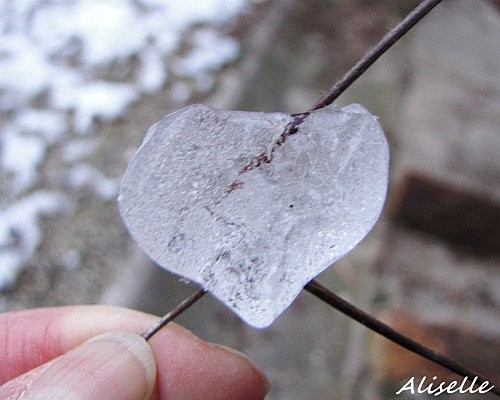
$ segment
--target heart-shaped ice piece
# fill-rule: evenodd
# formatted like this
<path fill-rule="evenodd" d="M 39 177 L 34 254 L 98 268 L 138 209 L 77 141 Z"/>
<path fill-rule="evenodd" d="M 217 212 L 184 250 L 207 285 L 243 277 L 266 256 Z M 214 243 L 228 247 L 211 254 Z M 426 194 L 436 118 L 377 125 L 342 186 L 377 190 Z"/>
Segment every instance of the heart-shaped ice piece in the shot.
<path fill-rule="evenodd" d="M 355 246 L 375 224 L 382 207 L 386 193 L 388 170 L 388 146 L 382 130 L 376 118 L 358 104 L 339 109 L 331 106 L 310 113 L 298 127 L 297 132 L 283 138 L 282 134 L 293 117 L 284 114 L 229 111 L 219 111 L 203 105 L 193 105 L 165 117 L 151 128 L 128 168 L 123 180 L 119 201 L 121 213 L 130 232 L 151 258 L 167 269 L 202 285 L 254 327 L 266 327 L 288 307 L 306 283 Z"/>

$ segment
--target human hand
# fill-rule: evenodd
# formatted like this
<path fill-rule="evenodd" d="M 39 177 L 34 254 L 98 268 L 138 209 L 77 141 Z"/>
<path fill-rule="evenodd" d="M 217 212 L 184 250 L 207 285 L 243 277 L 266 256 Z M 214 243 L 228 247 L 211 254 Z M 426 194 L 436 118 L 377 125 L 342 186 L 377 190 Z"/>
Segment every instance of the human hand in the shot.
<path fill-rule="evenodd" d="M 268 384 L 267 379 L 246 357 L 230 349 L 203 341 L 179 326 L 172 323 L 158 332 L 148 343 L 138 335 L 130 332 L 142 332 L 156 321 L 157 317 L 128 309 L 108 306 L 73 306 L 30 310 L 0 314 L 0 399 L 48 399 L 109 400 L 180 399 L 255 400 L 264 398 Z"/>

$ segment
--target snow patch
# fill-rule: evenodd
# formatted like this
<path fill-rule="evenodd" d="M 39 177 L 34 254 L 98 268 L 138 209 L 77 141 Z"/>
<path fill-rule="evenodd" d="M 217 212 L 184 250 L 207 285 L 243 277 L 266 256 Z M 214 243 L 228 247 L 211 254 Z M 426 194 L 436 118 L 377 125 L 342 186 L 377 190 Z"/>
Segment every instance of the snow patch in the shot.
<path fill-rule="evenodd" d="M 153 93 L 161 89 L 167 81 L 167 74 L 161 54 L 156 50 L 152 48 L 148 48 L 140 53 L 141 67 L 138 74 L 138 83 L 143 92 L 148 93 Z"/>
<path fill-rule="evenodd" d="M 110 121 L 122 116 L 126 109 L 137 97 L 137 93 L 133 86 L 128 84 L 112 83 L 103 81 L 93 82 L 94 83 L 76 85 L 63 88 L 54 96 L 53 100 L 56 107 L 64 109 L 74 110 L 75 116 L 74 127 L 77 133 L 84 134 L 89 132 L 94 118 L 99 118 L 103 120 Z"/>
<path fill-rule="evenodd" d="M 233 39 L 222 35 L 213 30 L 207 29 L 199 29 L 194 32 L 192 38 L 193 48 L 188 54 L 181 58 L 177 59 L 173 65 L 173 69 L 178 75 L 185 76 L 195 76 L 199 74 L 220 69 L 224 65 L 231 61 L 235 60 L 239 53 L 239 44 Z"/>
<path fill-rule="evenodd" d="M 31 194 L 4 209 L 0 213 L 0 290 L 5 288 L 12 284 L 24 263 L 27 262 L 37 249 L 42 239 L 42 233 L 39 227 L 38 222 L 40 215 L 53 215 L 67 209 L 69 203 L 66 198 L 57 193 L 45 191 L 39 191 Z"/>
<path fill-rule="evenodd" d="M 104 200 L 110 200 L 117 197 L 120 179 L 111 179 L 106 177 L 99 171 L 95 168 L 87 164 L 79 164 L 68 170 L 67 182 L 70 187 L 75 188 L 89 187 L 93 189 L 98 196 Z"/>
<path fill-rule="evenodd" d="M 94 139 L 87 138 L 85 139 L 79 139 L 73 140 L 65 144 L 62 150 L 62 158 L 65 162 L 69 163 L 73 163 L 81 160 L 89 156 L 94 153 L 97 148 L 98 142 Z"/>
<path fill-rule="evenodd" d="M 13 174 L 13 182 L 10 190 L 16 194 L 21 192 L 31 186 L 37 180 L 37 170 L 43 159 L 46 149 L 46 144 L 42 138 L 35 136 L 21 134 L 15 130 L 6 128 L 2 133 L 1 142 L 1 161 L 0 165 L 7 171 Z"/>
<path fill-rule="evenodd" d="M 3 36 L 0 45 L 0 109 L 13 110 L 29 101 L 34 97 L 40 94 L 42 90 L 47 89 L 50 84 L 52 72 L 46 54 L 34 43 L 29 38 L 18 33 Z"/>
<path fill-rule="evenodd" d="M 18 112 L 14 120 L 14 124 L 24 133 L 32 133 L 41 135 L 47 143 L 52 144 L 61 139 L 68 128 L 66 117 L 63 113 L 51 110 L 43 110 L 31 108 L 25 108 Z"/>
<path fill-rule="evenodd" d="M 239 50 L 235 41 L 217 32 L 217 26 L 228 23 L 249 4 L 252 0 L 57 0 L 4 1 L 0 7 L 0 112 L 3 118 L 0 122 L 0 176 L 8 178 L 0 183 L 1 191 L 7 198 L 0 198 L 0 204 L 6 204 L 1 212 L 0 223 L 3 234 L 0 239 L 0 288 L 12 282 L 21 267 L 35 252 L 41 237 L 38 221 L 38 214 L 55 214 L 61 206 L 60 195 L 54 192 L 39 191 L 26 196 L 38 183 L 40 169 L 49 150 L 62 151 L 61 157 L 69 169 L 61 173 L 68 178 L 56 191 L 91 186 L 104 201 L 116 196 L 118 181 L 108 178 L 91 166 L 79 163 L 96 149 L 96 142 L 81 140 L 68 140 L 68 136 L 75 133 L 89 136 L 95 133 L 94 120 L 112 121 L 124 116 L 128 108 L 145 94 L 155 93 L 165 86 L 173 71 L 172 60 L 176 58 L 176 69 L 186 82 L 173 83 L 171 96 L 181 102 L 188 100 L 194 90 L 207 91 L 213 86 L 213 71 L 236 58 Z M 183 44 L 191 50 L 177 60 L 175 54 Z M 191 35 L 187 34 L 193 26 L 204 26 Z"/>

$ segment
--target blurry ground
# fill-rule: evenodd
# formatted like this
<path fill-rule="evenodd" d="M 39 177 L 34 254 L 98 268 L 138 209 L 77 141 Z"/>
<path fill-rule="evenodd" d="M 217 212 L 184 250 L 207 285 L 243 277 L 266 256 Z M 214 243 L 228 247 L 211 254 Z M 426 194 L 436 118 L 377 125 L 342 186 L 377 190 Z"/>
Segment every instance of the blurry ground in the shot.
<path fill-rule="evenodd" d="M 0 289 L 7 294 L 5 308 L 14 308 L 43 303 L 93 302 L 120 267 L 128 239 L 116 212 L 115 201 L 121 176 L 129 159 L 149 125 L 162 115 L 182 106 L 190 97 L 213 90 L 215 73 L 239 56 L 239 43 L 228 34 L 239 25 L 238 18 L 252 18 L 245 10 L 252 2 L 205 1 L 202 6 L 196 1 L 140 1 L 116 0 L 104 3 L 94 0 L 47 2 L 33 0 L 21 3 L 2 3 L 0 10 L 2 37 L 0 45 L 0 115 L 1 119 L 0 154 L 0 205 Z"/>
<path fill-rule="evenodd" d="M 6 138 L 2 142 L 0 237 L 0 275 L 4 276 L 0 307 L 4 310 L 51 305 L 104 302 L 126 305 L 158 313 L 164 312 L 193 290 L 150 263 L 132 243 L 119 218 L 114 198 L 119 179 L 148 127 L 162 116 L 194 101 L 226 109 L 298 112 L 308 108 L 361 54 L 403 16 L 417 1 L 381 1 L 267 0 L 222 22 L 207 18 L 181 30 L 181 45 L 162 59 L 171 74 L 157 88 L 137 89 L 134 99 L 118 117 L 98 117 L 85 134 L 72 129 L 47 143 L 35 168 L 34 179 L 12 189 L 12 172 L 6 168 Z M 340 103 L 359 102 L 380 117 L 391 144 L 392 160 L 391 204 L 376 227 L 361 245 L 318 279 L 368 311 L 383 313 L 396 324 L 409 320 L 410 334 L 419 328 L 440 346 L 439 329 L 452 329 L 445 332 L 472 332 L 473 341 L 462 342 L 487 355 L 493 367 L 500 356 L 500 290 L 498 252 L 480 257 L 473 251 L 457 251 L 455 246 L 438 235 L 399 224 L 395 219 L 408 205 L 400 200 L 410 171 L 488 200 L 498 211 L 500 179 L 498 119 L 500 108 L 498 43 L 500 20 L 497 6 L 486 0 L 445 1 L 342 96 Z M 267 372 L 273 384 L 270 399 L 362 399 L 391 398 L 394 385 L 422 372 L 422 367 L 406 362 L 401 352 L 387 350 L 362 328 L 347 320 L 308 294 L 301 294 L 292 307 L 267 330 L 250 329 L 214 300 L 207 297 L 181 317 L 182 322 L 202 337 L 245 350 Z M 175 68 L 174 60 L 186 59 L 197 31 L 207 27 L 237 40 L 240 46 L 238 61 L 229 52 L 217 61 L 187 76 Z M 49 108 L 43 93 L 28 100 L 2 98 L 2 138 L 18 126 L 23 107 L 39 110 Z M 134 72 L 145 56 L 130 55 L 121 69 L 120 82 L 140 86 Z M 30 197 L 33 204 L 47 204 L 38 224 L 15 224 L 34 207 L 13 209 Z M 16 132 L 21 138 L 47 138 L 35 117 L 35 129 Z M 21 259 L 16 274 L 9 275 L 8 254 L 29 255 Z M 100 81 L 107 75 L 92 68 L 85 73 Z M 64 122 L 75 121 L 70 107 L 62 112 Z M 47 193 L 65 196 L 65 202 L 44 197 Z M 31 237 L 35 246 L 32 252 L 22 243 Z M 40 226 L 40 240 L 31 234 Z M 394 375 L 394 366 L 405 374 Z M 490 233 L 498 236 L 498 224 Z M 0 12 L 9 12 L 6 2 Z M 7 222 L 16 228 L 6 231 Z M 29 157 L 18 152 L 21 160 Z"/>

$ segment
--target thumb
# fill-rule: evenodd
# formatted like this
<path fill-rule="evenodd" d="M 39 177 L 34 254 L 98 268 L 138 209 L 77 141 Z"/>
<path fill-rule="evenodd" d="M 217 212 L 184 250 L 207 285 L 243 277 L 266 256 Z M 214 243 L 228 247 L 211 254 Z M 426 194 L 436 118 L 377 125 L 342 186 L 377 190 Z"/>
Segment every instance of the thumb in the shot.
<path fill-rule="evenodd" d="M 149 399 L 153 390 L 156 376 L 156 367 L 152 350 L 143 338 L 135 334 L 127 332 L 111 332 L 96 337 L 84 343 L 65 354 L 39 367 L 8 382 L 0 388 L 0 398 L 19 399 L 27 400 L 38 399 L 113 400 L 140 400 Z"/>

